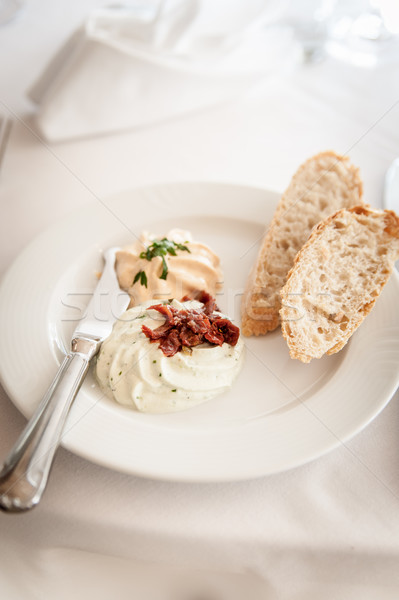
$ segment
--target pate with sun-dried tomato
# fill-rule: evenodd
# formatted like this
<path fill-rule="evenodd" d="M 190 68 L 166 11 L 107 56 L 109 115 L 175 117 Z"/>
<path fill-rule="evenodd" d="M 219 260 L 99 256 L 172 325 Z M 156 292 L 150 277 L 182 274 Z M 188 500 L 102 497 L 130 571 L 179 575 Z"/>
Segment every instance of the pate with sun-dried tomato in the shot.
<path fill-rule="evenodd" d="M 206 294 L 200 302 L 195 300 L 180 302 L 176 300 L 155 303 L 151 301 L 129 309 L 115 325 L 112 334 L 103 344 L 96 366 L 96 375 L 102 388 L 108 396 L 123 404 L 144 412 L 160 413 L 186 409 L 214 397 L 230 388 L 242 365 L 243 345 L 238 328 L 224 315 L 217 310 L 213 300 Z"/>

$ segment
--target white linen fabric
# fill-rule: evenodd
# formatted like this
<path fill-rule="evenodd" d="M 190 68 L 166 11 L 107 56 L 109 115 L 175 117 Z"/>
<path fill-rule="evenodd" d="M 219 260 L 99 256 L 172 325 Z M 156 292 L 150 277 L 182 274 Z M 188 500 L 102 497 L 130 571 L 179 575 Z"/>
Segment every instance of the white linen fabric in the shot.
<path fill-rule="evenodd" d="M 265 34 L 264 25 L 270 14 L 265 8 L 269 3 L 262 0 L 250 0 L 244 6 L 242 2 L 219 0 L 216 11 L 212 0 L 164 0 L 157 3 L 141 3 L 100 9 L 92 13 L 81 28 L 74 33 L 53 59 L 29 92 L 30 97 L 39 107 L 36 118 L 37 129 L 50 141 L 102 134 L 157 122 L 225 101 L 242 92 L 283 60 L 285 48 L 281 34 Z"/>
<path fill-rule="evenodd" d="M 365 430 L 327 455 L 295 470 L 246 482 L 202 485 L 153 481 L 114 472 L 60 449 L 42 502 L 33 512 L 18 516 L 0 514 L 0 591 L 6 600 L 107 599 L 114 595 L 123 600 L 133 598 L 187 600 L 200 595 L 217 600 L 244 598 L 251 600 L 398 600 L 399 523 L 399 393 Z M 77 3 L 30 0 L 20 18 L 1 31 L 4 53 L 0 53 L 1 108 L 15 119 L 0 175 L 0 269 L 2 273 L 22 248 L 46 227 L 87 203 L 105 201 L 109 194 L 142 185 L 178 181 L 220 181 L 283 190 L 297 166 L 313 153 L 330 148 L 349 155 L 362 172 L 366 201 L 381 207 L 384 175 L 399 149 L 399 81 L 395 64 L 365 71 L 327 59 L 325 63 L 279 72 L 227 105 L 134 131 L 64 143 L 44 144 L 33 130 L 21 95 L 57 48 L 83 20 L 84 12 L 102 3 L 94 0 Z M 0 395 L 0 458 L 5 456 L 26 423 L 2 389 Z"/>

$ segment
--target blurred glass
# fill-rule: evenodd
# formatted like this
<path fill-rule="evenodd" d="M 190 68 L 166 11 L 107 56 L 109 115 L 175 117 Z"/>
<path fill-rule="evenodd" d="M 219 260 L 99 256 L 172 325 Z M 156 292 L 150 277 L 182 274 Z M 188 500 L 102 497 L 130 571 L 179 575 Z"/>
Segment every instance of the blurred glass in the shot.
<path fill-rule="evenodd" d="M 321 61 L 328 56 L 361 67 L 371 67 L 399 61 L 399 0 L 281 0 L 283 14 L 276 25 L 291 31 L 300 60 L 310 63 Z"/>
<path fill-rule="evenodd" d="M 22 0 L 0 0 L 0 25 L 6 24 L 14 18 L 18 13 L 21 9 L 24 3 Z"/>
<path fill-rule="evenodd" d="M 331 25 L 329 34 L 328 51 L 330 55 L 338 59 L 360 67 L 372 67 L 399 61 L 399 0 L 351 0 L 350 2 L 341 0 L 337 5 L 333 21 Z"/>
<path fill-rule="evenodd" d="M 332 21 L 337 0 L 285 0 L 284 15 L 279 24 L 291 28 L 299 53 L 299 58 L 304 62 L 317 62 L 324 59 L 326 55 L 326 44 L 328 39 L 330 26 Z"/>

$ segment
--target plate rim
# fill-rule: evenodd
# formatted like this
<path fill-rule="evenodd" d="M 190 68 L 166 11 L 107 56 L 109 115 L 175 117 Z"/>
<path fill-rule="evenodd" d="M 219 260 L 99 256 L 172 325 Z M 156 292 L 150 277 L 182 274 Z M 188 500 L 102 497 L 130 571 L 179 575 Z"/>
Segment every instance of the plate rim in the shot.
<path fill-rule="evenodd" d="M 152 471 L 147 468 L 140 470 L 136 466 L 134 470 L 115 465 L 114 461 L 100 458 L 92 453 L 90 446 L 84 452 L 81 448 L 77 449 L 75 444 L 66 441 L 62 442 L 63 446 L 74 453 L 97 464 L 126 473 L 143 477 L 168 481 L 195 482 L 221 482 L 246 480 L 285 471 L 300 466 L 326 454 L 355 436 L 380 414 L 395 393 L 399 383 L 399 368 L 395 380 L 384 395 L 384 400 L 379 402 L 373 414 L 363 422 L 356 427 L 344 438 L 338 438 L 325 445 L 323 451 L 317 450 L 312 455 L 304 457 L 283 468 L 279 467 L 255 474 L 251 473 L 232 474 L 210 473 L 206 476 L 195 474 L 183 476 L 166 472 Z M 141 186 L 123 190 L 106 196 L 108 203 L 116 202 L 129 194 L 139 194 L 150 190 L 154 191 L 167 188 L 200 186 L 203 188 L 208 187 L 225 190 L 234 188 L 243 192 L 250 190 L 255 193 L 261 193 L 270 197 L 274 195 L 276 203 L 279 192 L 250 185 L 208 181 L 181 181 L 163 183 Z M 49 235 L 60 229 L 64 230 L 81 211 L 74 209 L 63 219 L 56 220 L 36 236 L 17 256 L 2 276 L 0 288 L 0 310 L 3 304 L 4 287 L 10 273 L 14 272 L 30 253 L 31 249 L 37 247 Z M 13 390 L 10 386 L 2 367 L 2 361 L 0 361 L 0 381 L 11 401 L 23 415 L 27 414 L 21 408 Z M 92 208 L 96 206 L 96 200 L 84 206 L 84 214 L 89 213 Z M 399 286 L 399 275 L 395 272 L 392 277 Z"/>

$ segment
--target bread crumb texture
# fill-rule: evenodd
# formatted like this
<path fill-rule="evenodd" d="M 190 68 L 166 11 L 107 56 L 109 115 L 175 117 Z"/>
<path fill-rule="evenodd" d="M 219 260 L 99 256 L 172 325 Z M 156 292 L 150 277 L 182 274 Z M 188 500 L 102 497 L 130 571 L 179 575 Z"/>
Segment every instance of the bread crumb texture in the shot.
<path fill-rule="evenodd" d="M 306 362 L 324 355 L 338 352 L 369 313 L 387 281 L 399 256 L 399 217 L 391 211 L 376 211 L 363 206 L 340 210 L 319 224 L 295 259 L 295 263 L 281 292 L 282 307 L 280 313 L 283 334 L 287 342 L 291 357 Z"/>
<path fill-rule="evenodd" d="M 340 208 L 347 208 L 361 204 L 362 184 L 358 169 L 352 165 L 347 157 L 340 156 L 328 150 L 307 160 L 296 172 L 277 206 L 273 219 L 263 241 L 256 261 L 248 279 L 242 302 L 242 333 L 247 336 L 264 334 L 275 329 L 280 323 L 279 311 L 281 307 L 280 291 L 286 281 L 287 275 L 293 264 L 296 255 L 308 238 L 314 226 Z"/>

